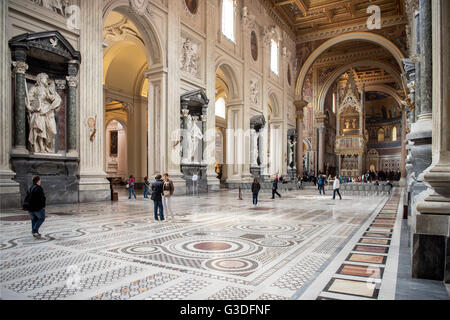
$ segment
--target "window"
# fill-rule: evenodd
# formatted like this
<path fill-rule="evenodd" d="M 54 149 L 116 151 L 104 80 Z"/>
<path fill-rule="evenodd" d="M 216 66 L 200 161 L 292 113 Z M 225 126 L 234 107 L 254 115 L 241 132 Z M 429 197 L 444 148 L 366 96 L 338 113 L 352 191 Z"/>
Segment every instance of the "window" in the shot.
<path fill-rule="evenodd" d="M 215 115 L 221 118 L 225 119 L 225 101 L 222 97 L 218 99 L 215 104 Z"/>
<path fill-rule="evenodd" d="M 271 42 L 271 50 L 270 52 L 271 56 L 270 65 L 271 71 L 277 75 L 278 75 L 278 45 L 276 41 L 272 39 Z"/>
<path fill-rule="evenodd" d="M 222 3 L 222 32 L 225 37 L 234 42 L 235 42 L 235 29 L 234 27 L 235 23 L 235 19 L 234 0 L 223 0 Z"/>
<path fill-rule="evenodd" d="M 396 127 L 393 127 L 392 132 L 392 141 L 397 141 L 397 131 Z"/>

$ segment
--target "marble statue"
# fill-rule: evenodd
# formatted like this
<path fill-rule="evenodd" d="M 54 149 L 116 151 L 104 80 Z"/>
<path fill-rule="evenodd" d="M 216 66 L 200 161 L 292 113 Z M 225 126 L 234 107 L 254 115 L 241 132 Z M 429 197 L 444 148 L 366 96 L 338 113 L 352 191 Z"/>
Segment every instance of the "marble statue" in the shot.
<path fill-rule="evenodd" d="M 36 83 L 27 94 L 27 100 L 26 105 L 28 113 L 29 127 L 30 131 L 28 139 L 34 152 L 47 153 L 54 153 L 54 143 L 57 132 L 56 128 L 55 113 L 59 111 L 62 103 L 62 100 L 60 96 L 56 91 L 55 82 L 49 79 L 48 75 L 44 73 L 39 73 L 36 78 Z"/>
<path fill-rule="evenodd" d="M 288 163 L 290 166 L 292 162 L 293 164 L 293 159 L 294 151 L 295 151 L 294 149 L 297 142 L 294 140 L 295 141 L 291 141 L 291 139 L 288 140 L 289 144 L 289 161 Z"/>
<path fill-rule="evenodd" d="M 252 158 L 252 164 L 257 164 L 257 160 L 259 155 L 258 145 L 258 141 L 260 133 L 253 129 L 252 129 L 251 135 L 252 133 L 252 148 L 251 152 Z"/>
<path fill-rule="evenodd" d="M 196 151 L 198 146 L 198 142 L 203 139 L 203 135 L 199 127 L 196 125 L 195 120 L 198 117 L 193 117 L 189 114 L 186 118 L 185 142 L 185 144 L 183 151 L 184 160 L 190 162 L 194 160 Z"/>

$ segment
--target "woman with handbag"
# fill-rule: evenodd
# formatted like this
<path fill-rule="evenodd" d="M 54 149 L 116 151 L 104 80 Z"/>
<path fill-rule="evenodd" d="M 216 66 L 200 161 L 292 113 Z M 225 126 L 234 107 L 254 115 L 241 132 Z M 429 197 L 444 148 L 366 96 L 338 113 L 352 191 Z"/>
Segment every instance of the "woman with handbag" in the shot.
<path fill-rule="evenodd" d="M 168 173 L 164 173 L 163 178 L 164 178 L 163 193 L 163 203 L 164 211 L 167 212 L 166 218 L 170 217 L 169 216 L 168 212 L 170 212 L 170 216 L 172 220 L 174 220 L 174 216 L 173 211 L 171 205 L 171 198 L 174 192 L 174 185 L 172 181 L 168 179 Z"/>
<path fill-rule="evenodd" d="M 134 175 L 130 175 L 130 176 L 126 181 L 127 185 L 125 186 L 128 188 L 129 192 L 129 199 L 131 199 L 131 195 L 133 194 L 135 199 L 136 199 L 136 195 L 134 190 L 135 186 L 135 180 L 133 176 Z"/>

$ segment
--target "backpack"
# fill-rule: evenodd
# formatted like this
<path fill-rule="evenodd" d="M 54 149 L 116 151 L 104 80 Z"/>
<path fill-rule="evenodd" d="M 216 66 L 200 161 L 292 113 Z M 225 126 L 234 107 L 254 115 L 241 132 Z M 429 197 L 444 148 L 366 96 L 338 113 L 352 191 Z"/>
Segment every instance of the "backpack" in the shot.
<path fill-rule="evenodd" d="M 321 185 L 323 184 L 323 180 L 321 177 L 318 181 L 318 184 Z"/>
<path fill-rule="evenodd" d="M 32 185 L 34 186 L 31 186 L 29 190 L 28 190 L 22 206 L 22 209 L 26 211 L 28 211 L 30 208 L 30 203 L 32 194 L 35 189 L 36 185 Z"/>

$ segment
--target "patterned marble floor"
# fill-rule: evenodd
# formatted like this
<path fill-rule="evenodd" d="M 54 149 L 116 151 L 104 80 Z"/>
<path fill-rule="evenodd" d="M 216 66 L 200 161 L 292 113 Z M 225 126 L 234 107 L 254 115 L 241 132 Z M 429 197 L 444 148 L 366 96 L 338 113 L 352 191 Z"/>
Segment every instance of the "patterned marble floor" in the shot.
<path fill-rule="evenodd" d="M 377 223 L 388 223 L 397 198 L 379 197 L 361 197 L 345 195 L 343 200 L 332 200 L 329 191 L 326 196 L 318 196 L 316 189 L 283 193 L 283 199 L 270 200 L 270 195 L 263 193 L 257 207 L 252 206 L 250 194 L 244 194 L 244 201 L 238 201 L 236 191 L 219 191 L 198 197 L 175 197 L 173 205 L 176 216 L 175 221 L 159 222 L 153 220 L 153 202 L 142 198 L 129 201 L 121 196 L 121 201 L 85 204 L 48 206 L 46 220 L 40 231 L 46 239 L 36 240 L 31 235 L 28 215 L 21 211 L 3 211 L 0 216 L 0 278 L 2 299 L 226 299 L 312 299 L 333 298 L 322 292 L 331 278 L 341 280 L 335 276 L 336 270 L 325 271 L 343 265 L 348 265 L 338 272 L 365 273 L 355 262 L 342 263 L 341 255 L 357 257 L 360 250 L 372 251 L 390 244 L 390 240 L 383 236 L 383 244 L 377 242 L 375 236 L 359 236 L 365 232 L 387 232 L 382 225 L 370 225 L 377 215 Z M 390 298 L 378 285 L 375 298 Z M 389 251 L 375 251 L 377 255 L 388 257 Z M 335 288 L 342 288 L 347 284 L 335 282 Z M 389 275 L 389 266 L 383 264 L 384 273 Z M 363 280 L 359 279 L 360 290 L 365 291 Z M 385 286 L 389 292 L 393 288 Z"/>

